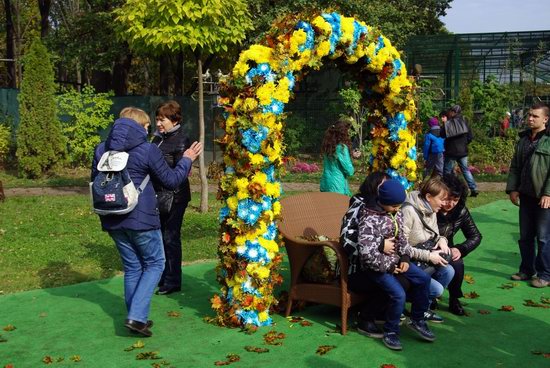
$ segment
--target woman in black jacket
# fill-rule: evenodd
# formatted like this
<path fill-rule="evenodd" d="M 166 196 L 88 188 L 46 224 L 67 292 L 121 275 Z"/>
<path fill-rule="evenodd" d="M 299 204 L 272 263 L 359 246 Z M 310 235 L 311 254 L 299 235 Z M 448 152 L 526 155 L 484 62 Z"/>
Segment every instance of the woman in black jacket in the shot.
<path fill-rule="evenodd" d="M 463 258 L 479 246 L 482 236 L 477 227 L 469 211 L 466 206 L 467 190 L 464 184 L 459 178 L 452 174 L 445 174 L 443 180 L 449 189 L 448 196 L 441 209 L 437 214 L 438 228 L 441 235 L 447 238 L 451 249 L 452 259 L 450 263 L 455 270 L 455 274 L 451 282 L 448 287 L 449 295 L 449 311 L 454 314 L 464 316 L 465 312 L 459 300 L 463 295 L 461 287 L 464 277 L 464 265 Z M 466 240 L 459 244 L 454 244 L 453 237 L 460 229 Z"/>
<path fill-rule="evenodd" d="M 181 230 L 184 213 L 191 198 L 189 180 L 185 179 L 175 190 L 169 190 L 160 184 L 152 181 L 157 195 L 166 262 L 157 294 L 162 295 L 167 295 L 181 290 L 182 271 L 181 267 L 182 257 Z M 182 157 L 182 153 L 189 147 L 190 143 L 189 139 L 181 127 L 182 113 L 180 105 L 175 101 L 167 101 L 159 106 L 156 111 L 156 121 L 157 131 L 152 142 L 158 146 L 162 152 L 166 161 L 170 167 L 175 167 Z"/>

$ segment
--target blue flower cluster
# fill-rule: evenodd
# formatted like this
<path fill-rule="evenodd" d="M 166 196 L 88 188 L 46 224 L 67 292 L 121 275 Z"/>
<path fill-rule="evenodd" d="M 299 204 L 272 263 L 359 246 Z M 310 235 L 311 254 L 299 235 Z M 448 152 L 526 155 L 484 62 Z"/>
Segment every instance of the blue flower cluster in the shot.
<path fill-rule="evenodd" d="M 237 251 L 238 255 L 246 259 L 250 262 L 255 262 L 260 263 L 264 265 L 270 261 L 270 259 L 265 248 L 261 246 L 257 240 L 250 241 L 246 240 L 244 249 L 240 248 Z"/>
<path fill-rule="evenodd" d="M 395 59 L 392 63 L 393 65 L 393 69 L 392 73 L 389 78 L 389 80 L 391 80 L 396 77 L 399 70 L 400 70 L 402 63 L 400 59 Z"/>
<path fill-rule="evenodd" d="M 274 182 L 275 180 L 275 169 L 274 165 L 271 165 L 266 168 L 262 170 L 266 175 L 269 182 Z"/>
<path fill-rule="evenodd" d="M 242 137 L 242 143 L 250 152 L 255 153 L 259 152 L 261 148 L 261 144 L 267 137 L 269 131 L 267 127 L 259 125 L 257 130 L 251 128 L 246 130 L 240 130 Z"/>
<path fill-rule="evenodd" d="M 270 104 L 268 105 L 262 105 L 262 112 L 265 113 L 272 113 L 276 115 L 280 115 L 284 110 L 284 103 L 281 101 L 274 99 L 272 99 Z"/>
<path fill-rule="evenodd" d="M 249 225 L 254 225 L 259 218 L 263 209 L 263 203 L 258 203 L 250 199 L 243 199 L 238 202 L 237 211 L 237 216 L 242 220 Z"/>
<path fill-rule="evenodd" d="M 260 322 L 258 316 L 258 312 L 254 311 L 240 310 L 236 310 L 236 314 L 241 320 L 244 324 L 253 324 L 257 326 L 269 326 L 273 323 L 271 317 L 262 322 Z"/>
<path fill-rule="evenodd" d="M 405 177 L 401 176 L 398 172 L 393 169 L 389 168 L 391 169 L 387 169 L 386 172 L 391 178 L 399 181 L 407 191 L 409 189 L 412 187 L 412 183 L 408 181 Z"/>
<path fill-rule="evenodd" d="M 306 41 L 301 45 L 298 48 L 300 52 L 304 52 L 306 50 L 312 50 L 314 46 L 314 41 L 315 33 L 312 27 L 309 23 L 303 21 L 299 21 L 296 27 L 296 29 L 303 29 L 306 34 Z"/>
<path fill-rule="evenodd" d="M 348 47 L 346 51 L 348 55 L 352 55 L 355 51 L 355 49 L 361 36 L 368 33 L 368 29 L 367 27 L 362 25 L 356 20 L 354 20 L 354 27 L 353 40 L 351 44 Z"/>
<path fill-rule="evenodd" d="M 222 207 L 219 212 L 219 223 L 221 223 L 228 217 L 230 213 L 230 209 L 226 206 L 224 207 Z"/>
<path fill-rule="evenodd" d="M 403 113 L 399 112 L 395 116 L 387 118 L 387 124 L 389 132 L 389 139 L 393 141 L 397 141 L 399 138 L 398 134 L 400 130 L 408 128 L 407 127 L 407 121 L 406 121 Z"/>
<path fill-rule="evenodd" d="M 288 87 L 290 91 L 292 91 L 295 85 L 295 78 L 293 74 L 289 71 L 286 75 L 289 81 L 289 87 Z"/>
<path fill-rule="evenodd" d="M 241 289 L 246 293 L 254 295 L 260 297 L 262 297 L 262 295 L 257 289 L 252 286 L 252 281 L 250 277 L 249 278 L 248 276 L 247 281 L 241 283 Z"/>
<path fill-rule="evenodd" d="M 273 221 L 268 227 L 266 233 L 265 233 L 262 235 L 265 239 L 270 240 L 275 240 L 275 239 L 277 235 L 277 227 Z"/>
<path fill-rule="evenodd" d="M 337 45 L 341 37 L 342 31 L 341 33 L 340 15 L 337 13 L 332 13 L 330 14 L 322 14 L 322 17 L 331 25 L 332 31 L 329 41 L 330 41 L 330 55 L 334 54 Z"/>
<path fill-rule="evenodd" d="M 272 70 L 269 64 L 267 63 L 259 63 L 258 66 L 249 70 L 245 77 L 245 79 L 248 84 L 252 84 L 253 78 L 256 76 L 263 76 L 266 82 L 271 82 L 275 80 L 276 76 L 276 75 Z"/>
<path fill-rule="evenodd" d="M 412 160 L 416 161 L 417 157 L 417 150 L 416 146 L 413 146 L 408 152 L 408 157 Z"/>
<path fill-rule="evenodd" d="M 377 44 L 375 48 L 374 55 L 378 55 L 377 54 L 385 45 L 384 41 L 382 37 L 383 36 L 379 36 Z"/>

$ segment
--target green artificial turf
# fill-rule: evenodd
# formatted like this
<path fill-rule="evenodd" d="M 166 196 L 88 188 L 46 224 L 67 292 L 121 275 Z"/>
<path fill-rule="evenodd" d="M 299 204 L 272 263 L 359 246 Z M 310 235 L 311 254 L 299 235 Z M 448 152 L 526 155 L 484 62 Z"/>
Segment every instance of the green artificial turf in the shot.
<path fill-rule="evenodd" d="M 208 299 L 219 289 L 215 279 L 214 262 L 198 263 L 184 267 L 183 292 L 167 296 L 154 296 L 151 317 L 155 321 L 153 338 L 142 338 L 129 334 L 123 326 L 125 311 L 122 293 L 122 276 L 56 288 L 29 291 L 0 296 L 0 329 L 12 324 L 16 330 L 0 332 L 0 362 L 0 368 L 12 363 L 14 368 L 47 366 L 42 361 L 47 355 L 53 360 L 52 367 L 151 367 L 156 363 L 160 367 L 212 367 L 216 361 L 225 361 L 228 354 L 238 354 L 241 360 L 230 365 L 237 367 L 377 367 L 390 363 L 397 367 L 550 367 L 550 359 L 535 352 L 550 353 L 550 309 L 523 306 L 526 298 L 540 303 L 542 298 L 550 298 L 550 288 L 535 289 L 524 283 L 511 283 L 508 276 L 516 271 L 519 260 L 517 245 L 517 209 L 507 201 L 500 201 L 474 209 L 474 216 L 484 236 L 481 246 L 466 258 L 466 274 L 472 276 L 473 284 L 464 284 L 464 292 L 476 292 L 480 297 L 466 300 L 468 317 L 454 316 L 446 311 L 446 294 L 440 304 L 445 323 L 431 326 L 438 337 L 435 343 L 422 342 L 409 330 L 403 327 L 401 337 L 404 351 L 393 352 L 384 347 L 380 340 L 364 337 L 351 328 L 345 337 L 333 331 L 339 322 L 339 310 L 329 306 L 310 306 L 294 313 L 313 323 L 306 328 L 279 315 L 274 315 L 275 326 L 262 328 L 254 334 L 248 335 L 236 329 L 222 328 L 205 323 L 202 318 L 213 314 Z M 272 330 L 286 334 L 281 346 L 265 345 L 263 335 Z M 136 360 L 137 353 L 157 351 L 161 360 Z M 266 347 L 270 351 L 262 354 L 246 351 L 245 346 Z M 320 345 L 336 346 L 324 355 L 315 354 Z M 142 348 L 129 351 L 124 350 L 140 340 L 146 345 Z M 510 312 L 498 311 L 507 304 L 515 309 Z M 70 358 L 77 354 L 82 360 L 76 364 Z M 289 272 L 285 265 L 283 273 L 286 278 Z M 69 266 L 64 272 L 76 272 Z M 41 276 L 46 280 L 50 277 L 45 273 Z"/>

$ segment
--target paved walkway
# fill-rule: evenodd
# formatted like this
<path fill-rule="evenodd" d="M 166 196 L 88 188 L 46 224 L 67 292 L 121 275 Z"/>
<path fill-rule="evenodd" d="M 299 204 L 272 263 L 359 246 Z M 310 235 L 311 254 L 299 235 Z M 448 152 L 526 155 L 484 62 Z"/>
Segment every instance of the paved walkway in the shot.
<path fill-rule="evenodd" d="M 49 195 L 61 195 L 84 194 L 88 194 L 89 190 L 88 187 L 41 187 L 37 188 L 4 188 L 5 197 L 18 196 Z M 319 183 L 283 183 L 283 190 L 287 192 L 304 191 L 319 191 Z M 477 183 L 480 191 L 505 191 L 505 183 L 497 182 L 483 182 Z M 191 185 L 191 190 L 194 192 L 200 192 L 200 185 Z M 209 192 L 213 193 L 217 192 L 217 185 L 209 185 Z M 360 185 L 357 184 L 350 184 L 352 191 L 356 191 Z"/>

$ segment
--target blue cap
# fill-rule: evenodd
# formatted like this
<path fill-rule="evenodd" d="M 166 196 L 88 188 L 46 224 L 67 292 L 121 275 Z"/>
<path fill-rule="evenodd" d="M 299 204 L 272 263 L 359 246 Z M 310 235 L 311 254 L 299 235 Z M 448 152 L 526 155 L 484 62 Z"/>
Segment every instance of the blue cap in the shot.
<path fill-rule="evenodd" d="M 401 183 L 397 180 L 393 179 L 390 179 L 383 182 L 378 191 L 378 200 L 380 204 L 385 205 L 395 205 L 402 204 L 406 198 L 406 194 L 405 189 Z"/>

